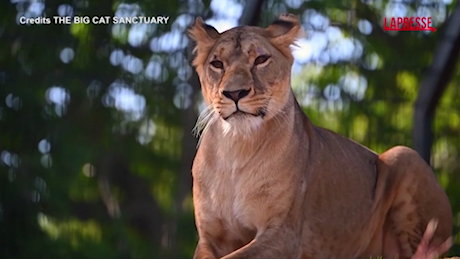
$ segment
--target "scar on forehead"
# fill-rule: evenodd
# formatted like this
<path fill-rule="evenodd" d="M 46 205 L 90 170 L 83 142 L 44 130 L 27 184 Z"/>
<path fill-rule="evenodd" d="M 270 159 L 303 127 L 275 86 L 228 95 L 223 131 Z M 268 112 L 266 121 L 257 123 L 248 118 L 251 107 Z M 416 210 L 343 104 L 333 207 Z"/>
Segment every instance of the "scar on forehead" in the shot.
<path fill-rule="evenodd" d="M 266 53 L 266 51 L 262 48 L 259 46 L 254 45 L 256 44 L 251 44 L 251 45 L 248 50 L 248 54 L 253 54 L 253 53 L 257 55 L 261 55 Z"/>
<path fill-rule="evenodd" d="M 257 46 L 255 50 L 256 54 L 261 55 L 261 54 L 265 54 L 266 52 L 264 49 L 258 46 Z"/>

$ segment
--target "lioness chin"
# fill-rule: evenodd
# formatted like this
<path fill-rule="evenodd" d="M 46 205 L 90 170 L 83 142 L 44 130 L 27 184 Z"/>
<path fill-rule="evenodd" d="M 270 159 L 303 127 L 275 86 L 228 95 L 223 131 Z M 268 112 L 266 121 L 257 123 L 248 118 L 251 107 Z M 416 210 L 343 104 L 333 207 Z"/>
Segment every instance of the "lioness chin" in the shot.
<path fill-rule="evenodd" d="M 290 85 L 293 58 L 290 47 L 302 31 L 300 23 L 294 15 L 285 14 L 266 28 L 242 26 L 220 33 L 198 18 L 190 31 L 191 38 L 196 41 L 196 56 L 193 62 L 200 79 L 204 100 L 208 106 L 199 119 L 197 125 L 202 131 L 199 147 L 193 165 L 193 199 L 199 240 L 194 258 L 368 258 L 382 256 L 386 258 L 411 258 L 417 250 L 416 257 L 436 257 L 449 250 L 452 225 L 450 202 L 431 169 L 414 150 L 401 146 L 395 147 L 379 155 L 359 144 L 325 129 L 314 126 L 297 102 Z"/>

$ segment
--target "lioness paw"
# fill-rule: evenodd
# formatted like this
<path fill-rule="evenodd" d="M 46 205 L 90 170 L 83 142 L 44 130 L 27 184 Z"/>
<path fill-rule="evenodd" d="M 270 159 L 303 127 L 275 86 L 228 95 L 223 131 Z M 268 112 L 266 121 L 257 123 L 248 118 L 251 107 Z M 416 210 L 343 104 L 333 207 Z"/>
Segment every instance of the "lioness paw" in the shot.
<path fill-rule="evenodd" d="M 438 220 L 434 219 L 429 222 L 415 253 L 411 259 L 431 259 L 438 258 L 443 255 L 449 250 L 452 245 L 452 237 L 450 237 L 440 245 L 436 246 L 431 243 L 430 242 L 435 232 L 438 225 Z"/>

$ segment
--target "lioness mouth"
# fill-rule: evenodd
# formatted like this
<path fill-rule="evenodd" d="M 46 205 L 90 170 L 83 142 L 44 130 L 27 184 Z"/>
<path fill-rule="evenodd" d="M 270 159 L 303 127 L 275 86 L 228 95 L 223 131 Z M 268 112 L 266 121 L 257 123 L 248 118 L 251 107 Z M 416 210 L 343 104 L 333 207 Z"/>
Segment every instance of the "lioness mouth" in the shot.
<path fill-rule="evenodd" d="M 227 117 L 224 118 L 224 120 L 227 120 L 232 117 L 239 118 L 243 118 L 249 116 L 255 116 L 253 117 L 262 116 L 262 117 L 266 114 L 261 112 L 260 112 L 256 114 L 246 112 L 238 109 L 238 110 L 233 113 Z"/>

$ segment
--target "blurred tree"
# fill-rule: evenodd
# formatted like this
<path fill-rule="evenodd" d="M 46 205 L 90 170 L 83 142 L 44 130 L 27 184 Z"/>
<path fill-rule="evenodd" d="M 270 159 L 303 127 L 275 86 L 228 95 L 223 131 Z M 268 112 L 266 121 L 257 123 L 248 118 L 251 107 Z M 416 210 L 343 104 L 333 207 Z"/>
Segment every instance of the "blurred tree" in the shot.
<path fill-rule="evenodd" d="M 460 2 L 457 2 L 455 9 L 447 21 L 443 35 L 437 48 L 433 59 L 433 63 L 421 84 L 415 104 L 414 125 L 414 147 L 421 155 L 427 163 L 430 163 L 432 141 L 433 137 L 432 124 L 435 111 L 441 97 L 444 92 L 447 85 L 451 78 L 458 60 L 460 48 Z"/>

